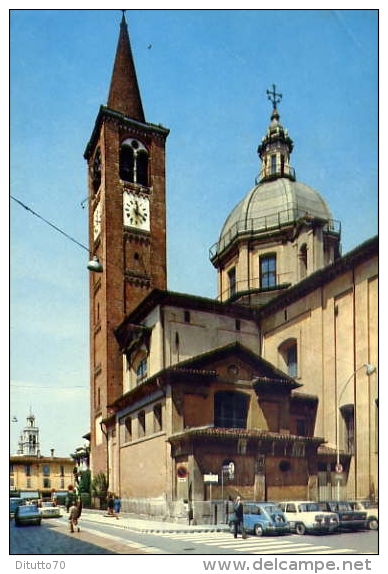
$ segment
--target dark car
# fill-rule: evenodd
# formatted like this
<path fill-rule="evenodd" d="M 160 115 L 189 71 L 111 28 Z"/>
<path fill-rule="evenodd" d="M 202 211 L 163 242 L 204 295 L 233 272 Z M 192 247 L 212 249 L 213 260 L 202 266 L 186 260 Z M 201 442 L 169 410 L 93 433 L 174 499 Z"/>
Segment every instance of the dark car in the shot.
<path fill-rule="evenodd" d="M 15 512 L 15 526 L 29 525 L 31 524 L 40 526 L 42 521 L 42 516 L 37 506 L 32 504 L 28 504 L 24 505 L 18 506 Z"/>
<path fill-rule="evenodd" d="M 335 512 L 339 518 L 339 528 L 341 529 L 360 530 L 368 528 L 366 511 L 353 510 L 351 503 L 348 501 L 320 501 L 317 503 L 322 510 Z"/>
<path fill-rule="evenodd" d="M 248 532 L 253 533 L 257 536 L 279 534 L 290 534 L 290 525 L 279 506 L 273 502 L 244 502 L 243 508 L 244 508 L 243 526 L 245 531 Z M 232 533 L 234 530 L 234 520 L 232 516 L 228 524 Z"/>
<path fill-rule="evenodd" d="M 18 506 L 26 504 L 25 503 L 25 499 L 18 497 L 11 497 L 10 500 L 10 518 L 13 518 L 16 510 Z"/>

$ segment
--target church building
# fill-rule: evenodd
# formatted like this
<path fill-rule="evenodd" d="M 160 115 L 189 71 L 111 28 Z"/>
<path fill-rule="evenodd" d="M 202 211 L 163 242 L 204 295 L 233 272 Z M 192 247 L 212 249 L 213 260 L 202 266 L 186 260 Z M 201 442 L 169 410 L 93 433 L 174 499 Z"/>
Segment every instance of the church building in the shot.
<path fill-rule="evenodd" d="M 203 523 L 225 519 L 226 501 L 238 495 L 250 500 L 327 499 L 340 492 L 342 498 L 378 498 L 377 372 L 378 350 L 378 241 L 376 236 L 345 255 L 341 254 L 341 227 L 318 192 L 297 180 L 290 160 L 294 143 L 281 123 L 278 109 L 281 98 L 274 85 L 266 92 L 272 106 L 267 130 L 258 147 L 259 172 L 254 185 L 226 218 L 209 256 L 219 280 L 216 300 L 168 290 L 166 264 L 166 189 L 165 148 L 169 130 L 145 120 L 126 20 L 123 13 L 107 105 L 101 106 L 85 153 L 89 177 L 89 251 L 102 263 L 98 273 L 90 273 L 90 442 L 92 474 L 106 473 L 111 491 L 119 495 L 126 511 L 179 520 L 190 518 Z"/>

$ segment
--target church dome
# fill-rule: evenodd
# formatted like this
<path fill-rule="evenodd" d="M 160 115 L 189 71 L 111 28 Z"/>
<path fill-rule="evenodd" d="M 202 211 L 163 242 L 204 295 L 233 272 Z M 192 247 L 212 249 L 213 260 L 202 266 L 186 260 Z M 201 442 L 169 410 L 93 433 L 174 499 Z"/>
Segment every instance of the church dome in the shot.
<path fill-rule="evenodd" d="M 219 256 L 223 253 L 241 237 L 264 237 L 269 233 L 279 232 L 279 240 L 283 240 L 283 228 L 288 227 L 298 226 L 303 222 L 313 222 L 330 233 L 335 230 L 335 224 L 328 206 L 319 193 L 312 188 L 296 180 L 295 172 L 290 163 L 290 158 L 293 148 L 293 142 L 289 135 L 288 130 L 282 126 L 277 106 L 282 97 L 272 85 L 272 91 L 267 90 L 267 94 L 273 105 L 269 126 L 257 149 L 261 164 L 260 174 L 256 179 L 256 184 L 235 207 L 227 218 L 221 230 L 218 241 L 210 250 L 210 260 L 217 266 L 219 262 Z"/>
<path fill-rule="evenodd" d="M 326 203 L 317 191 L 303 183 L 285 177 L 261 182 L 248 192 L 245 196 L 235 207 L 227 218 L 221 230 L 217 252 L 224 251 L 237 235 L 247 232 L 251 233 L 264 232 L 272 228 L 279 228 L 285 225 L 289 225 L 303 217 L 309 217 L 323 221 L 332 221 L 332 215 Z"/>

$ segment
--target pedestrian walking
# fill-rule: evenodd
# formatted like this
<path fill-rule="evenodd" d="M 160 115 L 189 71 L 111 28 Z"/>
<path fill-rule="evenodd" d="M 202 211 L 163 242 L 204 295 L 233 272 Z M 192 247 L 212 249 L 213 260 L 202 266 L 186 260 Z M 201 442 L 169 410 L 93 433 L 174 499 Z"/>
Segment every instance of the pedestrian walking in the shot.
<path fill-rule="evenodd" d="M 69 512 L 70 508 L 76 501 L 76 495 L 74 491 L 74 488 L 71 484 L 68 488 L 68 489 L 65 500 L 66 511 Z"/>
<path fill-rule="evenodd" d="M 114 514 L 114 498 L 112 493 L 110 493 L 108 494 L 107 503 L 107 512 L 109 516 L 113 516 Z"/>
<path fill-rule="evenodd" d="M 237 538 L 239 530 L 241 530 L 242 537 L 246 539 L 246 536 L 243 524 L 243 504 L 239 495 L 237 497 L 234 504 L 234 538 Z"/>
<path fill-rule="evenodd" d="M 74 533 L 75 531 L 80 532 L 79 522 L 79 516 L 81 515 L 82 507 L 82 502 L 80 501 L 76 504 L 74 501 L 69 509 L 69 529 L 71 533 Z"/>
<path fill-rule="evenodd" d="M 117 516 L 120 512 L 121 508 L 121 501 L 119 497 L 119 496 L 116 495 L 114 498 L 113 509 L 114 507 L 114 512 L 116 515 L 116 519 L 117 518 L 119 517 Z"/>

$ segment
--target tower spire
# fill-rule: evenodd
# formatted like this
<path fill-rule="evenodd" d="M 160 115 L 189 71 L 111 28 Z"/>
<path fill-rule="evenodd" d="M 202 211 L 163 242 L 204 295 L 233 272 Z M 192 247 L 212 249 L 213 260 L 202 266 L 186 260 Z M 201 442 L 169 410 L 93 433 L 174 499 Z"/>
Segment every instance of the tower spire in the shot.
<path fill-rule="evenodd" d="M 122 10 L 122 16 L 119 36 L 108 98 L 108 108 L 121 113 L 128 117 L 141 122 L 145 122 L 145 118 L 132 53 L 127 24 L 125 17 L 125 10 Z"/>

